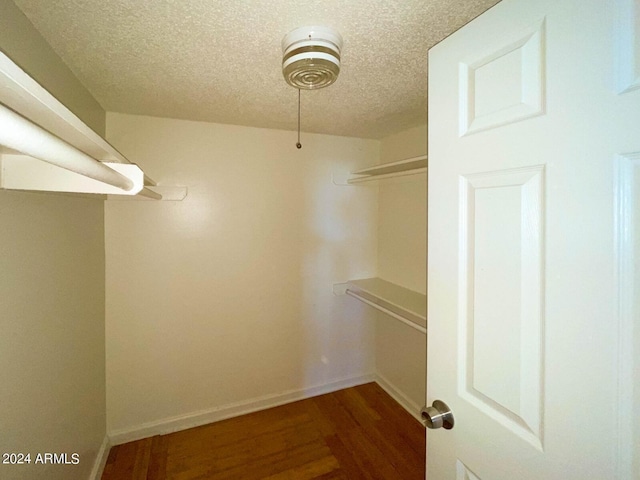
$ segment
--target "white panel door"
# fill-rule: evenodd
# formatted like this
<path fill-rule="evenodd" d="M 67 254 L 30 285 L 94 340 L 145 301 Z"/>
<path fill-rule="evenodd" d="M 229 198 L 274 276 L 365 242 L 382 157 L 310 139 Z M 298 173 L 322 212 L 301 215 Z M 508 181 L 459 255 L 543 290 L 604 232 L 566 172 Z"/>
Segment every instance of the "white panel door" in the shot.
<path fill-rule="evenodd" d="M 429 73 L 429 129 L 428 342 L 427 405 L 438 399 L 447 403 L 456 419 L 453 429 L 427 430 L 427 476 L 428 480 L 463 479 L 640 479 L 640 88 L 640 0 L 504 0 L 431 50 Z"/>

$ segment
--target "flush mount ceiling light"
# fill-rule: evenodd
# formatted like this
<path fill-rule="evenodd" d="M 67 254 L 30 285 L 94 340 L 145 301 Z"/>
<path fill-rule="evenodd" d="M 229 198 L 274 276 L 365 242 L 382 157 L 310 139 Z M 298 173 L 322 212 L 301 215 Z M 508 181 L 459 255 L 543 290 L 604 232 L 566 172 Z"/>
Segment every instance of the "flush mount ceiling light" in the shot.
<path fill-rule="evenodd" d="M 320 26 L 299 27 L 288 33 L 282 40 L 283 59 L 282 64 L 283 76 L 288 84 L 298 89 L 298 139 L 297 148 L 301 149 L 300 136 L 300 90 L 312 90 L 326 87 L 336 82 L 340 69 L 340 58 L 343 41 L 341 35 L 331 28 Z"/>
<path fill-rule="evenodd" d="M 329 27 L 315 26 L 297 28 L 286 35 L 282 41 L 283 59 L 282 66 L 283 74 L 287 83 L 295 88 L 309 90 L 322 88 L 330 85 L 336 81 L 340 70 L 340 57 L 343 41 L 340 34 Z"/>

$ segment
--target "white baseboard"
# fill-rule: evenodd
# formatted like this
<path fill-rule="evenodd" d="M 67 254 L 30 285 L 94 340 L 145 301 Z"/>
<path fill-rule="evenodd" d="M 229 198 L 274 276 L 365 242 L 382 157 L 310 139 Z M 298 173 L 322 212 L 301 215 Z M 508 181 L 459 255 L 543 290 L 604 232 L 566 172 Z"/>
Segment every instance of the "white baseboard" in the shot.
<path fill-rule="evenodd" d="M 424 426 L 421 416 L 422 405 L 419 405 L 409 398 L 383 376 L 376 374 L 374 377 L 374 381 L 393 398 L 410 414 Z"/>
<path fill-rule="evenodd" d="M 109 439 L 109 437 L 105 435 L 101 446 L 99 450 L 96 458 L 90 475 L 89 480 L 100 480 L 106 464 L 108 457 L 109 452 L 111 445 Z"/>
<path fill-rule="evenodd" d="M 117 430 L 109 432 L 110 445 L 117 445 L 157 435 L 161 435 L 199 426 L 242 415 L 278 406 L 300 400 L 375 381 L 377 376 L 371 374 L 341 380 L 318 386 L 297 390 L 293 390 L 277 394 L 269 395 L 210 409 L 142 424 L 132 428 Z"/>

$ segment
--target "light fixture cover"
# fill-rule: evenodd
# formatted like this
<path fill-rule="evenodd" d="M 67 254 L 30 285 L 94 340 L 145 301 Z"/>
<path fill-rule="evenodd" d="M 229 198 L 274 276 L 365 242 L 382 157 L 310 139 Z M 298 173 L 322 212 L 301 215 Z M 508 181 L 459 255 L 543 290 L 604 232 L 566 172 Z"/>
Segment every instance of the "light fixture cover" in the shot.
<path fill-rule="evenodd" d="M 328 27 L 315 26 L 297 28 L 286 35 L 282 40 L 283 60 L 282 67 L 284 77 L 288 84 L 296 88 L 308 90 L 323 88 L 330 85 L 336 81 L 340 70 L 340 57 L 343 40 L 339 33 Z"/>

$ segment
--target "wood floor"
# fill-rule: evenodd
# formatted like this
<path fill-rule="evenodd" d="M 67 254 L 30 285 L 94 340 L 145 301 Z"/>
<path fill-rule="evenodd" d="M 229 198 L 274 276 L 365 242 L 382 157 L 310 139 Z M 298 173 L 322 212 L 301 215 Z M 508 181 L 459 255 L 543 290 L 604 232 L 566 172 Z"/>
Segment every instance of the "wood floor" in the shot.
<path fill-rule="evenodd" d="M 255 413 L 175 433 L 145 439 L 113 447 L 110 454 L 101 480 L 151 480 L 236 479 L 240 480 L 263 479 L 285 479 L 294 480 L 317 479 L 378 479 L 423 480 L 425 460 L 425 429 L 374 382 Z"/>

